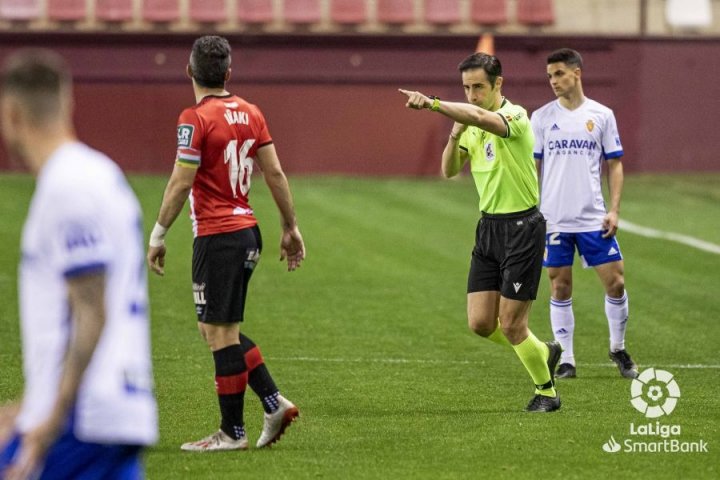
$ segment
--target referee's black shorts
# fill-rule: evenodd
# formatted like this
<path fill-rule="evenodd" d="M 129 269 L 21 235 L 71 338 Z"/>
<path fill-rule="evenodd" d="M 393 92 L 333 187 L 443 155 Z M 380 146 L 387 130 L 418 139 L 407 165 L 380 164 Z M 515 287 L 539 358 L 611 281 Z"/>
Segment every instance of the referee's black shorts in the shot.
<path fill-rule="evenodd" d="M 199 322 L 210 323 L 231 323 L 243 321 L 244 309 L 249 281 L 253 271 L 259 259 L 262 248 L 262 240 L 258 226 L 254 226 L 237 231 L 211 235 L 195 238 L 193 245 L 192 276 L 194 301 Z"/>
<path fill-rule="evenodd" d="M 472 252 L 468 283 L 468 293 L 483 291 L 498 291 L 506 298 L 523 301 L 536 299 L 542 268 L 542 263 L 545 244 L 546 221 L 536 207 L 525 211 L 508 214 L 488 214 L 483 212 L 476 229 L 476 243 Z"/>

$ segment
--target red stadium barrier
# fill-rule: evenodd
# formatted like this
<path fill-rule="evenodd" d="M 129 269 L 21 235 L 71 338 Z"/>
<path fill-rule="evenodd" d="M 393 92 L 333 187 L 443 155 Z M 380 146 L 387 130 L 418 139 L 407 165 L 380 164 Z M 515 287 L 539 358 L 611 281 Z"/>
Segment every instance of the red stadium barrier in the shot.
<path fill-rule="evenodd" d="M 438 113 L 407 111 L 397 87 L 415 89 L 450 100 L 465 101 L 456 64 L 475 49 L 476 36 L 413 36 L 412 42 L 401 36 L 254 36 L 246 34 L 228 37 L 233 47 L 233 71 L 228 89 L 261 106 L 286 170 L 292 173 L 332 173 L 356 175 L 436 175 L 451 122 Z M 576 37 L 521 37 L 497 36 L 494 44 L 504 68 L 503 94 L 531 112 L 554 98 L 545 75 L 545 58 L 550 51 L 565 45 L 581 50 L 586 63 L 583 77 L 586 94 L 615 110 L 625 152 L 624 163 L 627 171 L 644 172 L 720 171 L 720 138 L 715 131 L 716 104 L 708 100 L 687 106 L 687 96 L 677 95 L 678 84 L 698 98 L 713 99 L 719 95 L 715 72 L 720 70 L 720 39 L 647 40 Z M 175 125 L 179 112 L 196 101 L 184 70 L 195 34 L 130 35 L 124 34 L 80 35 L 0 32 L 0 62 L 14 49 L 25 46 L 54 48 L 69 59 L 76 82 L 76 126 L 81 138 L 114 158 L 129 171 L 167 173 L 173 165 L 176 138 Z M 682 59 L 683 68 L 667 69 L 668 58 Z M 7 155 L 0 152 L 0 170 L 11 168 Z M 672 135 L 667 135 L 669 120 L 672 124 Z"/>

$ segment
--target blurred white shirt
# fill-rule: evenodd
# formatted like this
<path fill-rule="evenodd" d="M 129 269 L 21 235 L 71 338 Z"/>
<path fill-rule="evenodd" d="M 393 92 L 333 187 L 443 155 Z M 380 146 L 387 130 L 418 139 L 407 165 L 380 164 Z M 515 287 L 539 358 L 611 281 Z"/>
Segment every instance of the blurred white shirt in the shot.
<path fill-rule="evenodd" d="M 66 282 L 69 277 L 100 270 L 105 271 L 106 323 L 93 357 L 85 373 L 72 417 L 74 435 L 83 442 L 145 445 L 155 443 L 158 434 L 156 402 L 154 398 L 150 349 L 148 299 L 141 211 L 137 200 L 119 168 L 109 158 L 81 143 L 67 143 L 54 152 L 39 175 L 22 236 L 22 259 L 20 267 L 20 304 L 25 382 L 25 394 L 16 427 L 23 434 L 48 418 L 56 398 L 65 352 L 71 336 L 72 323 Z"/>

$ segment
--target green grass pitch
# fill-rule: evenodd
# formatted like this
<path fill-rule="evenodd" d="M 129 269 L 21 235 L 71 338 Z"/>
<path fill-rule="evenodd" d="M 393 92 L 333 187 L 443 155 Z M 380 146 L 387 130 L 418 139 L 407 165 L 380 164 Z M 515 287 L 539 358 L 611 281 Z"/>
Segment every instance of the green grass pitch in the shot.
<path fill-rule="evenodd" d="M 630 382 L 620 377 L 607 358 L 607 331 L 601 287 L 593 272 L 576 267 L 574 299 L 578 379 L 558 381 L 564 407 L 553 414 L 529 414 L 522 411 L 532 394 L 531 382 L 514 354 L 471 334 L 466 326 L 464 290 L 477 213 L 475 190 L 470 180 L 291 177 L 300 224 L 309 254 L 300 271 L 288 274 L 278 260 L 279 218 L 261 177 L 255 176 L 251 198 L 264 233 L 264 255 L 251 283 L 244 332 L 259 344 L 282 393 L 299 405 L 301 417 L 273 449 L 203 455 L 180 452 L 179 444 L 212 433 L 219 424 L 211 355 L 196 331 L 190 279 L 191 229 L 184 213 L 169 234 L 166 276 L 150 278 L 154 369 L 160 413 L 161 441 L 145 455 L 148 479 L 243 478 L 313 479 L 636 478 L 720 478 L 720 406 L 718 388 L 720 381 L 720 256 L 666 240 L 647 238 L 621 231 L 619 238 L 626 260 L 626 283 L 631 302 L 627 347 L 641 366 L 664 369 L 674 374 L 682 393 L 674 412 L 657 420 L 662 424 L 681 425 L 680 441 L 707 441 L 709 453 L 606 453 L 601 446 L 610 440 L 662 441 L 659 436 L 630 436 L 630 425 L 656 424 L 630 406 Z M 628 175 L 621 217 L 640 225 L 686 234 L 720 245 L 720 174 L 706 175 Z M 0 402 L 17 398 L 22 389 L 16 283 L 20 233 L 33 183 L 26 175 L 4 175 L 0 177 L 0 296 Z M 143 205 L 147 231 L 152 225 L 167 178 L 134 176 L 130 179 Z M 545 277 L 531 316 L 531 327 L 540 339 L 549 339 L 548 286 Z M 246 425 L 252 445 L 259 434 L 263 413 L 255 395 L 246 396 Z"/>

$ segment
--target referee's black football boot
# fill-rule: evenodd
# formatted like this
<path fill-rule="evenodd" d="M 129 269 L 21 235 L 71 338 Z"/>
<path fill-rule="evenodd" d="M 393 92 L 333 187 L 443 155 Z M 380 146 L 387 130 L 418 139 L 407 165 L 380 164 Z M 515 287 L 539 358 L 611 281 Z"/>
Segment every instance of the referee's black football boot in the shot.
<path fill-rule="evenodd" d="M 569 363 L 561 363 L 558 368 L 555 375 L 555 378 L 576 378 L 576 367 Z"/>
<path fill-rule="evenodd" d="M 637 378 L 639 374 L 637 366 L 625 349 L 614 352 L 610 351 L 609 353 L 609 357 L 617 366 L 622 376 L 626 378 L 633 379 Z"/>
<path fill-rule="evenodd" d="M 547 364 L 550 374 L 551 380 L 553 387 L 555 384 L 555 372 L 557 364 L 560 358 L 561 354 L 563 350 L 559 342 L 555 341 L 549 341 L 544 343 L 548 346 L 548 355 Z"/>
<path fill-rule="evenodd" d="M 525 410 L 532 413 L 545 413 L 557 410 L 561 407 L 561 403 L 559 394 L 557 392 L 555 397 L 550 397 L 538 394 L 533 397 L 527 406 Z"/>

